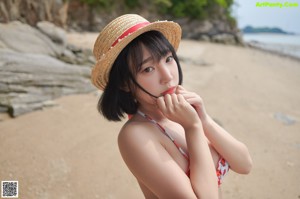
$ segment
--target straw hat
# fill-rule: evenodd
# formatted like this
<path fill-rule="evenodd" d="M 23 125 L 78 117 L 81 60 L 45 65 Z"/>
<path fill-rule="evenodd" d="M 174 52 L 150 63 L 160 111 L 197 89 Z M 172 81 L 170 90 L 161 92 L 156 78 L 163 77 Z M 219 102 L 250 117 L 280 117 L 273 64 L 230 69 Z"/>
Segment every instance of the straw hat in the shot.
<path fill-rule="evenodd" d="M 97 62 L 92 71 L 91 78 L 94 85 L 101 90 L 105 90 L 104 89 L 108 83 L 110 70 L 115 60 L 118 56 L 121 51 L 134 39 L 138 36 L 145 32 L 155 30 L 161 32 L 168 40 L 171 43 L 175 50 L 177 50 L 179 43 L 181 39 L 181 28 L 177 23 L 169 21 L 157 21 L 151 23 L 142 17 L 138 15 L 134 14 L 127 14 L 119 17 L 110 22 L 100 33 L 96 41 L 95 42 L 93 52 Z"/>

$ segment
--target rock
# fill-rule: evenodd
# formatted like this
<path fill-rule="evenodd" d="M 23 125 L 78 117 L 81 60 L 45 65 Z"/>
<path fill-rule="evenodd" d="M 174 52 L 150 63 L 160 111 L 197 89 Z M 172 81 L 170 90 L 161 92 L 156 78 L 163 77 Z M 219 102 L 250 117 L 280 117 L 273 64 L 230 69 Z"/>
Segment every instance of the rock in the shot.
<path fill-rule="evenodd" d="M 93 66 L 96 62 L 95 58 L 91 49 L 81 49 L 73 45 L 67 45 L 67 49 L 71 51 L 75 56 L 70 60 L 75 61 L 76 64 L 91 66 Z M 62 58 L 60 59 L 62 59 L 69 63 L 72 63 Z"/>
<path fill-rule="evenodd" d="M 274 114 L 274 118 L 286 125 L 292 125 L 297 121 L 292 117 L 290 116 L 280 112 L 278 112 Z"/>
<path fill-rule="evenodd" d="M 14 117 L 24 114 L 28 112 L 29 112 L 40 109 L 42 107 L 42 103 L 34 103 L 32 104 L 12 104 L 9 110 L 9 114 Z"/>
<path fill-rule="evenodd" d="M 9 108 L 7 107 L 3 107 L 5 106 L 1 107 L 0 105 L 0 113 L 4 113 L 8 112 Z"/>
<path fill-rule="evenodd" d="M 182 28 L 183 35 L 181 36 L 184 38 L 199 40 L 204 41 L 210 41 L 218 43 L 231 44 L 235 45 L 238 44 L 243 44 L 242 38 L 235 29 L 234 31 L 227 22 L 223 20 L 215 20 L 211 21 L 207 20 L 202 21 L 194 20 L 190 20 L 186 18 L 176 20 L 176 22 L 180 24 Z"/>
<path fill-rule="evenodd" d="M 232 31 L 228 23 L 229 22 L 227 22 L 223 20 L 215 20 L 211 23 L 213 23 L 214 28 L 217 32 L 218 33 L 227 33 L 232 32 Z"/>
<path fill-rule="evenodd" d="M 14 117 L 43 107 L 47 105 L 43 102 L 65 95 L 79 93 L 85 93 L 94 90 L 94 88 L 90 82 L 90 76 L 91 68 L 84 66 L 68 64 L 47 55 L 15 52 L 3 49 L 0 49 L 0 106 L 3 110 L 8 109 L 10 114 Z"/>
<path fill-rule="evenodd" d="M 4 44 L 6 43 L 3 43 L 0 39 L 0 48 L 6 48 L 8 47 Z"/>
<path fill-rule="evenodd" d="M 235 38 L 237 42 L 237 44 L 242 45 L 240 46 L 245 46 L 246 45 L 243 39 L 243 36 L 241 32 L 237 32 L 235 36 Z"/>
<path fill-rule="evenodd" d="M 63 29 L 54 25 L 54 24 L 47 21 L 42 21 L 37 23 L 37 26 L 40 31 L 46 35 L 53 41 L 56 43 L 61 44 L 64 46 L 65 46 L 67 42 L 67 38 L 66 33 Z"/>
<path fill-rule="evenodd" d="M 196 27 L 197 32 L 202 33 L 209 33 L 213 27 L 213 25 L 210 21 L 206 20 L 202 22 L 200 22 L 200 23 L 197 28 Z"/>
<path fill-rule="evenodd" d="M 208 21 L 207 20 L 202 22 L 194 20 L 190 24 L 189 23 L 187 28 L 190 30 L 188 30 L 189 34 L 188 34 L 190 38 L 195 39 L 200 39 L 203 35 L 207 35 L 211 32 L 213 28 L 213 24 Z"/>
<path fill-rule="evenodd" d="M 73 53 L 78 53 L 82 52 L 82 49 L 77 46 L 76 46 L 72 44 L 67 44 L 67 49 L 71 50 Z"/>
<path fill-rule="evenodd" d="M 15 20 L 19 20 L 31 25 L 35 26 L 38 21 L 50 21 L 60 26 L 65 27 L 67 22 L 68 10 L 69 1 L 61 0 L 42 0 L 44 1 L 36 0 L 23 0 L 19 1 L 5 0 L 0 0 L 0 22 L 9 22 Z"/>
<path fill-rule="evenodd" d="M 208 42 L 211 41 L 210 37 L 206 35 L 201 35 L 199 39 L 199 40 Z"/>
<path fill-rule="evenodd" d="M 34 53 L 43 54 L 55 57 L 58 55 L 60 55 L 62 50 L 57 46 L 46 36 L 39 31 L 26 24 L 24 24 L 18 21 L 15 21 L 8 24 L 0 24 L 0 38 L 1 42 L 5 44 L 6 47 L 17 52 L 28 53 Z"/>
<path fill-rule="evenodd" d="M 44 101 L 43 103 L 43 107 L 49 107 L 58 106 L 58 104 L 51 100 L 47 100 L 49 101 Z"/>
<path fill-rule="evenodd" d="M 232 44 L 232 45 L 236 44 L 235 36 L 231 34 L 227 34 L 223 33 L 225 34 L 219 34 L 212 36 L 212 41 L 217 43 Z"/>
<path fill-rule="evenodd" d="M 67 49 L 66 35 L 63 29 L 56 27 L 52 24 L 47 22 L 42 22 L 38 24 L 40 31 L 26 24 L 16 21 L 8 24 L 0 24 L 0 112 L 8 112 L 11 116 L 15 117 L 22 114 L 45 107 L 52 105 L 47 102 L 64 95 L 89 92 L 95 89 L 90 82 L 90 77 L 91 67 L 96 61 L 91 58 L 92 54 L 91 50 L 73 49 Z"/>
<path fill-rule="evenodd" d="M 189 57 L 178 56 L 178 57 L 180 61 L 180 62 L 184 62 L 184 63 L 193 65 L 198 66 L 210 66 L 213 64 L 208 63 L 202 59 L 197 59 L 197 60 L 189 58 Z"/>
<path fill-rule="evenodd" d="M 75 54 L 71 51 L 67 49 L 64 49 L 63 53 L 59 56 L 59 59 L 65 62 L 72 64 L 76 64 L 77 62 L 76 58 L 77 60 L 77 58 Z"/>

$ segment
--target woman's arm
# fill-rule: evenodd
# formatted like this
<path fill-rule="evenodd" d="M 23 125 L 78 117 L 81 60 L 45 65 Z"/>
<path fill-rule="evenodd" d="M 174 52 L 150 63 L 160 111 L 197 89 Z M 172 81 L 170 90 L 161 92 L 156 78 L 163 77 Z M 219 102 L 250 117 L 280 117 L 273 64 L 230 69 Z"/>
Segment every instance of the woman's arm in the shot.
<path fill-rule="evenodd" d="M 204 133 L 201 122 L 199 123 L 188 127 L 184 127 L 186 135 L 187 147 L 188 147 L 190 164 L 190 178 L 192 186 L 198 198 L 218 198 L 218 190 L 217 181 L 218 181 L 214 164 L 207 142 Z"/>
<path fill-rule="evenodd" d="M 193 107 L 186 101 L 182 95 L 171 94 L 173 95 L 167 95 L 158 99 L 158 107 L 167 118 L 182 125 L 185 131 L 187 145 L 189 153 L 190 167 L 190 176 L 191 184 L 195 193 L 198 198 L 218 198 L 218 186 L 216 173 L 215 168 L 213 161 L 206 138 L 204 133 L 201 121 Z"/>
<path fill-rule="evenodd" d="M 158 105 L 164 114 L 170 119 L 182 125 L 185 130 L 190 159 L 190 179 L 186 174 L 173 159 L 162 144 L 162 141 L 153 133 L 158 130 L 155 126 L 150 123 L 145 123 L 141 124 L 132 122 L 124 126 L 119 135 L 118 140 L 120 152 L 126 164 L 136 178 L 159 198 L 164 199 L 174 198 L 175 199 L 189 198 L 194 199 L 198 198 L 205 199 L 213 199 L 218 198 L 218 184 L 214 165 L 204 133 L 201 121 L 198 117 L 196 112 L 191 106 L 182 96 L 173 94 L 172 97 L 168 95 L 164 98 L 158 99 Z"/>
<path fill-rule="evenodd" d="M 231 169 L 238 173 L 243 174 L 248 174 L 250 171 L 252 167 L 252 160 L 246 145 L 236 139 L 232 136 L 223 128 L 216 123 L 211 117 L 207 116 L 207 120 L 203 122 L 203 126 L 205 134 L 208 139 L 219 154 L 226 159 L 226 160 L 229 164 Z"/>
<path fill-rule="evenodd" d="M 203 101 L 200 96 L 195 93 L 187 91 L 181 86 L 178 86 L 177 93 L 182 94 L 187 101 L 195 108 L 200 119 L 201 119 L 205 135 L 216 150 L 221 156 L 225 158 L 228 162 L 232 170 L 239 173 L 246 174 L 250 172 L 252 165 L 252 160 L 250 156 L 249 152 L 246 146 L 241 142 L 236 139 L 228 133 L 225 129 L 220 126 L 214 121 L 212 119 L 206 112 Z"/>

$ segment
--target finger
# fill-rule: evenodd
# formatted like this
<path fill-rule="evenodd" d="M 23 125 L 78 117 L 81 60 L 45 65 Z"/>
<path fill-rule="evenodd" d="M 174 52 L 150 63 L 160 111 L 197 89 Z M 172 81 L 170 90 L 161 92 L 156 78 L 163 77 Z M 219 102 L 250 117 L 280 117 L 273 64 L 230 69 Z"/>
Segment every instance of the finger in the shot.
<path fill-rule="evenodd" d="M 176 92 L 174 93 L 178 94 L 179 92 L 183 92 L 185 89 L 180 85 L 178 85 L 176 89 Z"/>
<path fill-rule="evenodd" d="M 157 105 L 158 107 L 163 113 L 166 112 L 166 105 L 164 99 L 164 97 L 159 97 L 157 100 Z"/>
<path fill-rule="evenodd" d="M 188 103 L 193 105 L 194 104 L 199 104 L 199 99 L 195 98 L 189 98 L 187 99 L 185 98 Z"/>
<path fill-rule="evenodd" d="M 166 105 L 166 109 L 169 110 L 171 110 L 173 107 L 172 98 L 170 94 L 168 94 L 164 96 L 164 100 Z"/>
<path fill-rule="evenodd" d="M 189 94 L 183 94 L 182 97 L 183 95 L 184 99 L 190 103 L 192 102 L 193 103 L 200 103 L 201 102 L 200 98 Z"/>
<path fill-rule="evenodd" d="M 178 96 L 176 94 L 172 94 L 171 97 L 173 106 L 179 105 L 178 104 Z"/>
<path fill-rule="evenodd" d="M 186 102 L 186 101 L 183 95 L 179 94 L 177 96 L 179 104 L 180 103 Z"/>
<path fill-rule="evenodd" d="M 198 99 L 200 103 L 201 100 L 202 102 L 202 98 L 198 95 L 197 94 L 192 92 L 187 92 L 189 93 L 181 93 L 180 92 L 181 96 L 182 94 L 185 99 L 189 99 L 193 98 L 194 99 Z"/>
<path fill-rule="evenodd" d="M 178 96 L 178 100 L 180 104 L 186 105 L 188 108 L 188 106 L 192 106 L 192 104 L 187 101 L 183 96 L 179 94 Z"/>
<path fill-rule="evenodd" d="M 182 85 L 178 85 L 178 87 L 177 88 L 181 90 L 185 90 L 185 89 Z"/>
<path fill-rule="evenodd" d="M 192 93 L 182 92 L 184 93 L 178 93 L 182 95 L 183 95 L 184 98 L 194 98 L 198 97 L 194 94 Z"/>
<path fill-rule="evenodd" d="M 191 95 L 198 95 L 196 93 L 185 90 L 181 90 L 180 89 L 175 93 L 177 94 L 189 95 L 187 94 Z"/>

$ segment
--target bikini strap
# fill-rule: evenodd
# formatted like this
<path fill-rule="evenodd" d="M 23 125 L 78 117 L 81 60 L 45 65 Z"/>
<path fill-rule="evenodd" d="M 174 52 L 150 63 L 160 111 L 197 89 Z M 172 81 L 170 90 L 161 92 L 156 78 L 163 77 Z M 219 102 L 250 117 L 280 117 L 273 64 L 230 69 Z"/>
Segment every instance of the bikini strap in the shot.
<path fill-rule="evenodd" d="M 156 121 L 149 116 L 138 110 L 137 113 L 149 121 L 157 126 L 161 131 L 162 132 L 173 142 L 183 156 L 188 160 L 189 160 L 189 156 L 186 153 L 178 144 L 174 138 L 168 133 L 164 127 L 163 127 Z"/>

